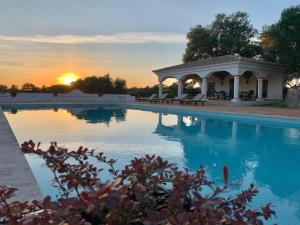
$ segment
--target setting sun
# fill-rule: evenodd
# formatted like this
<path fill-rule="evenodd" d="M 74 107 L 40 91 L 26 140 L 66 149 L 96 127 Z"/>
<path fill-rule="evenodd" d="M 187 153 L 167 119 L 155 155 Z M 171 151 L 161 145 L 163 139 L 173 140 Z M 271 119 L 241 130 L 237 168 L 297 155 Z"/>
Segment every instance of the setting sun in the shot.
<path fill-rule="evenodd" d="M 79 76 L 72 72 L 67 72 L 69 73 L 63 73 L 58 79 L 60 84 L 69 85 L 71 85 L 71 83 L 79 79 Z"/>

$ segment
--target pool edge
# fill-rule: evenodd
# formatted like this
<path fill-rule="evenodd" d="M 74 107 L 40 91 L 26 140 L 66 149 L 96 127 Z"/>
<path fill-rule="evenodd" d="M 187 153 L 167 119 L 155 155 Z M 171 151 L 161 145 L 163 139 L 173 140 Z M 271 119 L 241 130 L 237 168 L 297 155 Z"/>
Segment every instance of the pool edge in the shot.
<path fill-rule="evenodd" d="M 10 186 L 18 189 L 15 196 L 10 199 L 10 201 L 16 200 L 20 200 L 24 201 L 26 200 L 41 199 L 43 196 L 39 186 L 24 155 L 20 150 L 19 144 L 11 127 L 0 106 L 0 145 L 0 185 Z"/>

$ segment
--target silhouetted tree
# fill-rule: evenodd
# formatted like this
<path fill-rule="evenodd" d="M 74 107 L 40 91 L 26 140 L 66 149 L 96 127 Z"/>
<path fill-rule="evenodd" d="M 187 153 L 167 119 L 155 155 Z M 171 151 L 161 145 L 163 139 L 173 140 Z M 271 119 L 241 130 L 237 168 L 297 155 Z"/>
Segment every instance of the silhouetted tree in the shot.
<path fill-rule="evenodd" d="M 122 94 L 126 93 L 127 89 L 126 82 L 127 81 L 119 78 L 116 78 L 114 81 L 114 93 L 118 94 Z"/>
<path fill-rule="evenodd" d="M 158 93 L 158 85 L 153 85 L 155 86 L 138 87 L 134 87 L 128 88 L 127 93 L 134 96 L 139 97 L 147 97 L 155 93 Z"/>
<path fill-rule="evenodd" d="M 7 92 L 7 86 L 5 85 L 1 85 L 0 83 L 0 93 L 4 93 Z"/>
<path fill-rule="evenodd" d="M 45 89 L 44 91 L 50 93 L 56 94 L 57 95 L 59 93 L 66 93 L 72 90 L 73 89 L 69 86 L 67 85 L 63 85 L 59 84 L 57 85 L 53 85 L 46 88 Z"/>
<path fill-rule="evenodd" d="M 280 20 L 276 23 L 269 26 L 264 27 L 263 31 L 260 37 L 261 41 L 260 43 L 264 50 L 263 55 L 264 59 L 282 63 L 288 66 L 287 75 L 286 79 L 289 80 L 300 77 L 300 4 L 286 9 L 282 12 Z"/>
<path fill-rule="evenodd" d="M 12 97 L 16 97 L 19 90 L 18 91 L 18 86 L 16 85 L 12 85 L 9 91 L 10 91 L 10 93 Z"/>
<path fill-rule="evenodd" d="M 138 97 L 147 97 L 153 94 L 158 93 L 158 85 L 153 85 L 155 86 L 138 87 L 134 87 L 128 88 L 127 93 L 128 94 Z M 176 82 L 175 82 L 170 85 L 164 85 L 163 88 L 163 92 L 168 94 L 169 97 L 174 97 L 177 95 L 177 91 L 178 87 Z"/>
<path fill-rule="evenodd" d="M 21 92 L 28 92 L 30 93 L 39 92 L 39 88 L 34 85 L 35 84 L 30 83 L 26 83 L 22 85 Z"/>
<path fill-rule="evenodd" d="M 92 76 L 77 80 L 72 85 L 73 88 L 78 89 L 86 93 L 90 93 L 97 94 L 102 95 L 100 94 L 119 93 L 126 93 L 126 81 L 119 78 L 118 78 L 114 80 L 111 78 L 109 74 L 107 74 L 103 76 Z"/>
<path fill-rule="evenodd" d="M 205 27 L 201 25 L 194 26 L 187 35 L 188 42 L 183 58 L 184 62 L 194 61 L 200 59 L 213 57 L 227 55 L 233 55 L 237 54 L 241 56 L 249 57 L 253 57 L 261 53 L 261 48 L 254 40 L 258 32 L 257 31 L 250 22 L 248 14 L 244 12 L 237 12 L 230 15 L 222 14 L 217 14 L 214 21 L 209 25 Z"/>

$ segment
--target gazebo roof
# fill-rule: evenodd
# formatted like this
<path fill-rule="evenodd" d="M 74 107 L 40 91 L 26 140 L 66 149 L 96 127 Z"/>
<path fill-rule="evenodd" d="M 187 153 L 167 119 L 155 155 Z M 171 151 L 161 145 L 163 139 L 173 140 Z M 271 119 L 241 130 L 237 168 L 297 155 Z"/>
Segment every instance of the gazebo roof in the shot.
<path fill-rule="evenodd" d="M 265 61 L 251 58 L 243 57 L 236 55 L 225 55 L 227 56 L 222 56 L 204 59 L 202 59 L 195 61 L 177 65 L 167 67 L 155 70 L 153 70 L 154 73 L 159 72 L 161 72 L 174 69 L 180 69 L 196 67 L 203 66 L 221 64 L 225 63 L 240 62 L 245 62 L 257 64 L 271 65 L 276 66 L 283 67 L 283 65 L 281 64 L 270 62 Z"/>

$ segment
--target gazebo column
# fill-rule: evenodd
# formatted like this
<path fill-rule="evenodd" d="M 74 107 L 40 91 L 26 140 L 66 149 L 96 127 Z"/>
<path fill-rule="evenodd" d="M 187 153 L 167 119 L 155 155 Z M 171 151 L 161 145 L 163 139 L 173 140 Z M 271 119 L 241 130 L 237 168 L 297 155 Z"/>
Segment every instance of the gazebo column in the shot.
<path fill-rule="evenodd" d="M 233 121 L 232 124 L 232 139 L 235 141 L 237 137 L 238 123 L 235 121 Z"/>
<path fill-rule="evenodd" d="M 240 83 L 239 81 L 240 77 L 239 75 L 235 75 L 234 78 L 234 98 L 230 101 L 235 102 L 239 102 L 241 101 L 239 97 L 240 87 Z"/>
<path fill-rule="evenodd" d="M 177 118 L 177 127 L 181 128 L 183 124 L 183 116 L 182 115 L 178 115 Z"/>
<path fill-rule="evenodd" d="M 262 78 L 258 78 L 258 88 L 257 97 L 257 101 L 262 101 L 262 97 L 263 87 L 263 79 Z"/>
<path fill-rule="evenodd" d="M 206 120 L 205 119 L 201 119 L 201 124 L 200 133 L 201 135 L 205 135 L 206 131 Z"/>
<path fill-rule="evenodd" d="M 207 95 L 207 78 L 205 77 L 206 78 L 202 78 L 201 89 L 201 93 Z"/>
<path fill-rule="evenodd" d="M 178 95 L 177 95 L 179 99 L 182 95 L 183 93 L 183 81 L 179 79 L 178 82 Z"/>
<path fill-rule="evenodd" d="M 159 82 L 159 86 L 158 84 L 159 89 L 159 93 L 157 94 L 159 94 L 159 98 L 162 98 L 163 90 L 162 91 L 163 87 L 162 85 L 164 85 L 162 83 L 164 82 L 160 81 Z"/>

